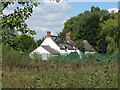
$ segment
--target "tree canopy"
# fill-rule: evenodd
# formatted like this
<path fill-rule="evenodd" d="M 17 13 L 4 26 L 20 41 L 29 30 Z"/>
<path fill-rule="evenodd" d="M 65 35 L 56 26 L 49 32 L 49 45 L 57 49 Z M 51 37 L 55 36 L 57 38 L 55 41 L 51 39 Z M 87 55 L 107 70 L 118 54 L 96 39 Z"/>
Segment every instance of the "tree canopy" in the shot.
<path fill-rule="evenodd" d="M 120 29 L 118 27 L 118 14 L 116 14 L 114 19 L 108 19 L 103 25 L 102 23 L 102 28 L 101 35 L 105 34 L 105 40 L 109 42 L 107 46 L 107 52 L 110 53 L 118 53 L 119 42 L 118 44 L 119 40 L 120 42 L 119 38 L 120 40 L 119 35 Z"/>
<path fill-rule="evenodd" d="M 81 40 L 87 40 L 97 51 L 101 53 L 105 53 L 107 52 L 109 47 L 110 47 L 110 40 L 109 42 L 108 38 L 110 39 L 109 35 L 107 33 L 107 37 L 106 38 L 106 34 L 101 35 L 100 33 L 104 31 L 105 27 L 110 31 L 107 32 L 111 33 L 109 28 L 115 32 L 116 31 L 112 28 L 108 26 L 108 27 L 106 26 L 107 24 L 110 25 L 110 24 L 107 23 L 111 23 L 112 24 L 111 19 L 115 25 L 112 25 L 112 26 L 116 27 L 116 23 L 117 24 L 114 19 L 115 19 L 115 15 L 114 13 L 110 14 L 107 10 L 102 10 L 98 7 L 96 7 L 92 6 L 90 11 L 86 11 L 77 15 L 77 16 L 72 17 L 65 22 L 64 27 L 62 31 L 59 35 L 59 36 L 63 37 L 64 36 L 65 38 L 65 33 L 69 32 L 69 30 L 72 34 L 72 39 L 75 40 L 76 45 L 79 47 L 80 47 L 80 44 L 77 42 L 81 42 Z"/>
<path fill-rule="evenodd" d="M 14 43 L 15 47 L 14 45 L 15 48 L 13 49 L 20 50 L 22 52 L 30 53 L 31 52 L 36 48 L 37 44 L 34 39 L 34 38 L 29 35 L 23 34 L 18 36 L 14 39 Z"/>
<path fill-rule="evenodd" d="M 19 35 L 23 36 L 24 39 L 25 37 L 27 40 L 28 36 L 27 39 L 26 37 L 26 35 L 35 35 L 36 34 L 35 30 L 32 30 L 28 28 L 28 26 L 25 21 L 30 17 L 33 11 L 33 6 L 37 7 L 36 6 L 39 4 L 36 2 L 16 2 L 19 4 L 23 5 L 24 8 L 16 7 L 18 8 L 14 9 L 14 12 L 10 14 L 7 15 L 3 14 L 3 10 L 8 7 L 8 5 L 12 4 L 16 4 L 13 2 L 1 2 L 0 5 L 1 5 L 0 9 L 1 13 L 0 13 L 1 15 L 0 19 L 0 23 L 1 27 L 0 25 L 1 32 L 0 32 L 2 35 L 2 42 L 4 45 L 8 45 L 14 48 L 17 48 L 15 47 L 16 45 L 15 40 L 17 40 L 16 37 L 17 39 Z M 22 47 L 21 46 L 21 50 L 24 51 Z M 30 40 L 26 41 L 29 42 L 29 41 Z M 30 36 L 29 37 L 30 38 Z"/>
<path fill-rule="evenodd" d="M 83 45 L 82 42 L 83 40 L 87 40 L 96 50 L 97 51 L 101 53 L 107 53 L 105 52 L 112 53 L 118 53 L 120 44 L 118 43 L 120 34 L 120 29 L 118 24 L 119 18 L 118 20 L 119 13 L 110 13 L 106 10 L 102 10 L 98 7 L 96 7 L 92 6 L 90 11 L 84 11 L 84 12 L 79 14 L 76 16 L 72 17 L 69 19 L 64 23 L 64 27 L 61 33 L 59 33 L 59 36 L 63 38 L 67 32 L 71 32 L 72 34 L 72 38 L 75 42 L 75 44 L 80 50 L 84 51 Z M 44 38 L 42 40 L 38 40 L 36 43 L 32 35 L 36 34 L 35 30 L 33 30 L 29 29 L 27 23 L 26 25 L 26 21 L 32 14 L 33 10 L 33 6 L 37 7 L 36 6 L 40 3 L 34 2 L 19 2 L 17 3 L 23 5 L 24 8 L 17 7 L 14 11 L 13 13 L 7 15 L 3 14 L 3 10 L 9 6 L 7 5 L 14 4 L 14 2 L 1 2 L 0 5 L 0 29 L 1 29 L 0 33 L 2 36 L 2 43 L 7 46 L 7 45 L 14 48 L 14 49 L 19 50 L 23 52 L 30 52 L 40 45 Z"/>

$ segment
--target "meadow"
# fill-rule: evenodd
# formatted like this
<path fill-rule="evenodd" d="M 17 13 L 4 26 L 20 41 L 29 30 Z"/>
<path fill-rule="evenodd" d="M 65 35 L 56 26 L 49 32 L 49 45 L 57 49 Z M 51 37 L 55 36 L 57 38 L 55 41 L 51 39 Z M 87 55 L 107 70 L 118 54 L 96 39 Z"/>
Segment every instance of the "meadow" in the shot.
<path fill-rule="evenodd" d="M 32 59 L 27 55 L 29 54 L 21 54 L 21 53 L 10 48 L 4 47 L 3 46 L 2 55 L 2 70 L 5 71 L 2 75 L 2 87 L 5 88 L 118 88 L 118 72 L 117 55 L 109 54 L 99 54 L 84 56 L 84 58 L 80 59 L 78 58 L 76 54 L 72 54 L 65 56 L 59 56 L 51 57 L 46 61 L 41 61 L 43 60 L 39 57 L 35 57 Z"/>

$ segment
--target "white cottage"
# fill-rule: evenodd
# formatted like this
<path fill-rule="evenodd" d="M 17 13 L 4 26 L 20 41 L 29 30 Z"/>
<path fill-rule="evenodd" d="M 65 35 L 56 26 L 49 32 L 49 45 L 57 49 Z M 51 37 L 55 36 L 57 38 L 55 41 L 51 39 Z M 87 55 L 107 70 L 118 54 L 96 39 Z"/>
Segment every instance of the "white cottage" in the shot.
<path fill-rule="evenodd" d="M 80 59 L 81 57 L 80 51 L 74 46 L 74 43 L 71 39 L 71 33 L 70 32 L 66 33 L 66 40 L 63 40 L 57 36 L 55 36 L 51 35 L 51 32 L 49 31 L 48 30 L 47 35 L 45 39 L 39 47 L 34 50 L 34 51 L 30 53 L 30 57 L 31 56 L 35 53 L 40 54 L 42 55 L 42 59 L 45 60 L 46 59 L 51 55 L 57 55 L 68 54 L 72 52 L 76 52 L 80 55 Z"/>

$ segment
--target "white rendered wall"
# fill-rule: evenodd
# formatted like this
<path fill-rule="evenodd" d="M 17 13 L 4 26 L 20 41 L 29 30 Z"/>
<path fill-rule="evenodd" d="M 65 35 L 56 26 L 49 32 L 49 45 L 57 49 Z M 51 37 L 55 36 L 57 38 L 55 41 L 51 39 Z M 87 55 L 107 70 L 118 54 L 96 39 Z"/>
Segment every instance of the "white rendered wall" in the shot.
<path fill-rule="evenodd" d="M 32 53 L 37 52 L 35 53 L 45 54 L 49 54 L 51 52 L 49 52 L 45 49 L 43 47 L 39 46 L 39 47 L 32 52 Z"/>
<path fill-rule="evenodd" d="M 45 49 L 42 47 L 40 46 L 32 52 L 30 54 L 31 58 L 33 54 L 36 53 L 42 55 L 42 59 L 45 60 L 50 56 L 50 52 L 49 52 Z"/>
<path fill-rule="evenodd" d="M 59 45 L 58 47 L 57 44 L 49 37 L 47 37 L 42 43 L 41 45 L 48 45 L 52 48 L 57 50 L 60 51 Z"/>
<path fill-rule="evenodd" d="M 68 50 L 68 48 L 65 52 L 65 50 L 60 50 L 59 46 L 49 37 L 47 37 L 42 43 L 41 45 L 48 45 L 52 48 L 58 50 L 61 54 L 68 53 L 75 52 L 75 50 Z"/>

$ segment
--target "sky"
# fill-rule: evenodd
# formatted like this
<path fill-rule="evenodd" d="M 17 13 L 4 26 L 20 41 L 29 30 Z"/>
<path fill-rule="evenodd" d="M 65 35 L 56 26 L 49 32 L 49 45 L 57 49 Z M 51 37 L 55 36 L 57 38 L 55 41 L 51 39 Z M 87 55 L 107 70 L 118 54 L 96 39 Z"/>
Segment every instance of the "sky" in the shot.
<path fill-rule="evenodd" d="M 38 7 L 34 7 L 33 10 L 32 16 L 25 22 L 29 25 L 28 26 L 31 30 L 35 30 L 36 31 L 36 35 L 34 35 L 35 40 L 38 40 L 46 36 L 46 32 L 50 30 L 52 35 L 56 35 L 60 32 L 61 32 L 64 26 L 64 24 L 70 17 L 77 16 L 78 14 L 83 12 L 87 10 L 90 10 L 91 6 L 96 6 L 100 8 L 101 9 L 105 9 L 109 11 L 115 9 L 117 12 L 118 8 L 118 3 L 116 2 L 62 2 L 58 4 L 54 2 L 41 2 L 39 6 L 38 4 Z M 17 4 L 14 5 L 11 5 L 7 8 L 4 10 L 4 14 L 8 14 L 13 12 L 14 9 L 18 6 L 22 8 L 23 7 Z"/>

